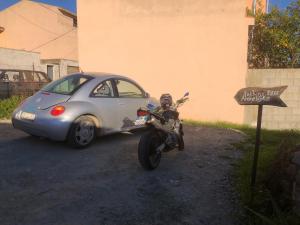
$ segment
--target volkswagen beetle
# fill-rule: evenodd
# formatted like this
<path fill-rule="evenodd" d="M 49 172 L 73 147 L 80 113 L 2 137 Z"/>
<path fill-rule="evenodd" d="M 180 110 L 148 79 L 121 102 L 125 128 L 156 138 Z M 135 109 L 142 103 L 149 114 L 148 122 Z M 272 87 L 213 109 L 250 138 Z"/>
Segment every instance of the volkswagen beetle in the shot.
<path fill-rule="evenodd" d="M 62 141 L 67 140 L 73 147 L 82 148 L 88 146 L 97 135 L 101 135 L 130 130 L 138 127 L 134 123 L 136 116 L 136 110 L 141 107 L 145 107 L 151 101 L 149 94 L 144 91 L 144 89 L 133 80 L 123 76 L 104 73 L 80 73 L 76 74 L 72 74 L 50 83 L 35 94 L 27 99 L 13 112 L 12 121 L 14 127 L 34 136 L 45 137 L 53 140 Z"/>

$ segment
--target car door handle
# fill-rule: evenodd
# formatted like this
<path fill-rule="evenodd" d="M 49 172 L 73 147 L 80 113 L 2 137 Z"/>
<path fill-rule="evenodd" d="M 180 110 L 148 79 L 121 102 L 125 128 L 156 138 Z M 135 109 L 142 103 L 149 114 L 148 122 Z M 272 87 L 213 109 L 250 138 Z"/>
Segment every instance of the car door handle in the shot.
<path fill-rule="evenodd" d="M 125 103 L 120 102 L 117 104 L 121 105 L 125 105 Z"/>

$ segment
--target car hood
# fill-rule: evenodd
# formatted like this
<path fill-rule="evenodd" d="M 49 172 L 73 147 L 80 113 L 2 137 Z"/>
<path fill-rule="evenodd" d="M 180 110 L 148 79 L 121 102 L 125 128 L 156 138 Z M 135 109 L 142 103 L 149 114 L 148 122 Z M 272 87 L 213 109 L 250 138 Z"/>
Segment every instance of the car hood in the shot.
<path fill-rule="evenodd" d="M 47 92 L 37 92 L 37 93 L 30 97 L 26 100 L 22 107 L 24 111 L 33 112 L 37 110 L 43 110 L 55 105 L 60 104 L 58 103 L 63 103 L 67 101 L 71 98 L 71 96 L 58 94 Z"/>

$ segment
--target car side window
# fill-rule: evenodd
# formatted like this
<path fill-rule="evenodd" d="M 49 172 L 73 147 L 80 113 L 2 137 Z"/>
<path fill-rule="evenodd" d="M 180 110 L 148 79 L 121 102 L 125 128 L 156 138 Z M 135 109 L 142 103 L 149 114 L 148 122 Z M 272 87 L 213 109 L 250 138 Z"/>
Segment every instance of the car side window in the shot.
<path fill-rule="evenodd" d="M 114 92 L 113 88 L 112 83 L 110 80 L 106 80 L 108 81 L 105 81 L 101 83 L 95 88 L 91 94 L 91 97 L 114 97 Z"/>
<path fill-rule="evenodd" d="M 118 90 L 119 96 L 121 98 L 144 98 L 144 96 L 143 92 L 139 87 L 132 83 L 128 81 L 122 80 L 116 80 L 116 86 Z"/>
<path fill-rule="evenodd" d="M 23 71 L 24 77 L 24 81 L 27 82 L 34 82 L 35 79 L 34 78 L 33 72 L 31 71 Z"/>
<path fill-rule="evenodd" d="M 20 73 L 17 71 L 5 71 L 1 73 L 0 76 L 0 80 L 6 82 L 19 82 L 20 80 Z"/>

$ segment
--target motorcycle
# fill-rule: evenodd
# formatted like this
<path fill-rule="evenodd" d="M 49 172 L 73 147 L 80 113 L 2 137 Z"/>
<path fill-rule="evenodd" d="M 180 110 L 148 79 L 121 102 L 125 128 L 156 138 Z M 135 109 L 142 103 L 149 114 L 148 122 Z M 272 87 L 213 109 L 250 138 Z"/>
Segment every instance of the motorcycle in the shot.
<path fill-rule="evenodd" d="M 146 125 L 146 127 L 150 128 L 149 131 L 142 135 L 139 142 L 138 147 L 138 158 L 141 165 L 144 169 L 148 170 L 152 170 L 158 167 L 160 163 L 162 152 L 168 152 L 172 150 L 178 148 L 181 152 L 184 148 L 184 144 L 183 135 L 184 135 L 182 122 L 179 118 L 179 112 L 176 110 L 185 103 L 188 99 L 189 93 L 187 92 L 183 97 L 176 101 L 176 103 L 167 109 L 163 110 L 160 105 L 157 107 L 150 103 L 147 106 L 147 108 L 141 108 L 137 110 L 137 114 L 138 118 L 135 122 L 135 125 Z"/>

